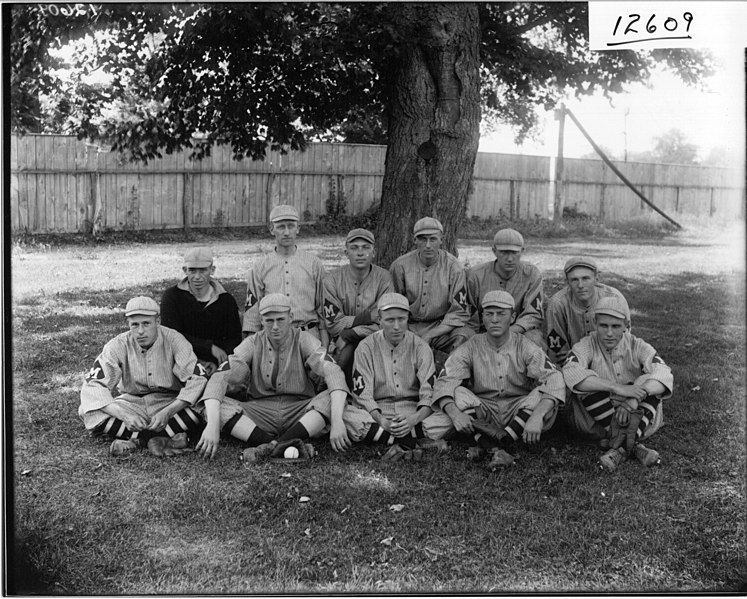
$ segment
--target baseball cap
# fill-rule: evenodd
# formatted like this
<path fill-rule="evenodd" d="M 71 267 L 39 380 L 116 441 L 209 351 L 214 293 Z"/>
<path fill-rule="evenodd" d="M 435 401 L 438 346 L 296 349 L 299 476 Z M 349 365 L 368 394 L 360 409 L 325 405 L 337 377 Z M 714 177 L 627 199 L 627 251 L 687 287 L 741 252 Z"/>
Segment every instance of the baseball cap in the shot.
<path fill-rule="evenodd" d="M 594 308 L 594 314 L 604 314 L 623 319 L 630 320 L 630 312 L 626 299 L 614 296 L 616 297 L 604 297 L 599 300 Z"/>
<path fill-rule="evenodd" d="M 290 311 L 291 307 L 289 299 L 284 294 L 278 293 L 272 293 L 262 298 L 259 304 L 259 314 L 263 315 L 270 312 Z"/>
<path fill-rule="evenodd" d="M 501 290 L 494 290 L 486 293 L 481 302 L 483 309 L 489 307 L 500 307 L 514 309 L 515 307 L 515 302 L 513 296 L 508 292 Z"/>
<path fill-rule="evenodd" d="M 595 261 L 589 257 L 583 256 L 579 256 L 577 257 L 573 257 L 567 260 L 564 266 L 564 271 L 566 275 L 573 269 L 577 267 L 583 267 L 591 269 L 596 274 L 598 269 L 597 265 Z"/>
<path fill-rule="evenodd" d="M 361 228 L 357 228 L 352 230 L 347 234 L 345 242 L 347 245 L 347 243 L 359 238 L 369 242 L 369 243 L 373 244 L 375 243 L 374 234 L 370 231 L 366 229 Z"/>
<path fill-rule="evenodd" d="M 418 220 L 415 224 L 413 230 L 415 236 L 422 235 L 427 235 L 439 232 L 443 233 L 443 226 L 437 219 L 430 217 L 425 217 Z"/>
<path fill-rule="evenodd" d="M 493 245 L 496 250 L 521 251 L 524 247 L 524 240 L 522 235 L 518 231 L 508 228 L 499 230 L 494 236 L 493 241 Z"/>
<path fill-rule="evenodd" d="M 276 222 L 284 220 L 290 220 L 299 221 L 299 214 L 295 207 L 288 205 L 277 205 L 272 210 L 270 214 L 270 222 Z"/>
<path fill-rule="evenodd" d="M 128 317 L 134 315 L 142 315 L 151 316 L 158 315 L 160 312 L 159 304 L 151 298 L 144 296 L 139 296 L 129 300 L 125 309 L 125 316 Z"/>
<path fill-rule="evenodd" d="M 191 248 L 186 251 L 184 255 L 184 266 L 188 268 L 205 268 L 211 266 L 213 262 L 213 256 L 211 251 L 209 248 L 201 247 Z"/>
<path fill-rule="evenodd" d="M 377 303 L 377 308 L 379 312 L 394 308 L 397 308 L 410 311 L 410 307 L 407 298 L 400 294 L 396 293 L 384 293 L 379 299 Z"/>

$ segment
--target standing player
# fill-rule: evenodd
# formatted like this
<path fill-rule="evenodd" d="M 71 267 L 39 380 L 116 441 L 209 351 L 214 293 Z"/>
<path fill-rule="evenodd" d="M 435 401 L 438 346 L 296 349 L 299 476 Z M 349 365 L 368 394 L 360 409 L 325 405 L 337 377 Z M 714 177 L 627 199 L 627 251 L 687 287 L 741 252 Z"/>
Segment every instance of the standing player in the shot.
<path fill-rule="evenodd" d="M 159 306 L 153 299 L 141 296 L 129 300 L 124 311 L 129 331 L 119 335 L 107 343 L 95 361 L 81 389 L 81 401 L 78 413 L 87 429 L 94 435 L 115 438 L 109 450 L 112 455 L 123 455 L 144 444 L 152 454 L 159 456 L 181 454 L 187 446 L 189 433 L 195 433 L 202 428 L 201 418 L 193 409 L 207 382 L 205 370 L 198 362 L 190 344 L 180 333 L 158 324 Z"/>
<path fill-rule="evenodd" d="M 598 268 L 596 262 L 588 256 L 568 258 L 563 268 L 568 286 L 560 290 L 551 297 L 547 310 L 547 338 L 548 356 L 559 366 L 563 364 L 572 346 L 595 330 L 594 317 L 594 310 L 598 302 L 603 298 L 616 298 L 622 302 L 626 302 L 621 292 L 598 281 Z M 561 417 L 570 430 L 599 439 L 606 438 L 607 433 L 589 414 L 575 394 L 571 393 Z"/>
<path fill-rule="evenodd" d="M 309 439 L 320 435 L 330 425 L 330 441 L 334 451 L 344 451 L 351 445 L 342 419 L 348 393 L 342 371 L 327 354 L 315 336 L 292 325 L 293 319 L 290 301 L 284 294 L 272 293 L 260 299 L 258 310 L 262 327 L 261 331 L 245 339 L 211 377 L 203 395 L 207 413 L 207 427 L 212 445 L 217 446 L 220 430 L 244 442 L 248 446 L 243 455 L 244 461 L 253 462 L 270 454 L 280 442 Z M 225 396 L 228 385 L 247 385 L 246 401 L 237 401 Z M 328 389 L 317 395 L 311 376 L 312 372 L 325 380 Z M 304 444 L 299 447 L 310 452 L 314 447 Z"/>
<path fill-rule="evenodd" d="M 350 263 L 328 273 L 324 280 L 325 292 L 324 310 L 329 334 L 335 345 L 334 358 L 345 373 L 348 386 L 352 385 L 351 377 L 354 352 L 360 341 L 377 330 L 376 302 L 383 294 L 392 291 L 391 276 L 387 270 L 372 264 L 375 253 L 373 233 L 365 229 L 359 228 L 350 231 L 346 236 L 345 251 Z"/>
<path fill-rule="evenodd" d="M 410 330 L 430 344 L 432 348 L 448 354 L 467 340 L 473 334 L 466 326 L 469 317 L 464 270 L 457 258 L 441 249 L 443 230 L 442 224 L 435 218 L 425 217 L 417 221 L 413 227 L 416 249 L 396 259 L 390 266 L 394 290 L 408 299 L 410 312 Z"/>
<path fill-rule="evenodd" d="M 595 331 L 574 345 L 563 366 L 563 375 L 568 388 L 579 395 L 581 403 L 592 419 L 607 431 L 627 429 L 625 448 L 620 446 L 621 439 L 615 434 L 611 441 L 618 441 L 599 460 L 607 470 L 613 470 L 631 454 L 648 467 L 659 462 L 659 453 L 646 447 L 639 442 L 651 436 L 663 423 L 662 401 L 672 395 L 673 381 L 671 370 L 652 346 L 628 332 L 629 312 L 626 301 L 613 297 L 599 299 L 594 309 Z"/>
<path fill-rule="evenodd" d="M 182 333 L 191 344 L 198 359 L 210 376 L 242 340 L 238 307 L 234 298 L 217 280 L 213 279 L 215 268 L 211 251 L 207 248 L 197 247 L 186 251 L 182 269 L 185 276 L 178 284 L 165 290 L 161 300 L 161 319 L 162 325 Z"/>
<path fill-rule="evenodd" d="M 491 454 L 490 468 L 513 464 L 513 458 L 507 451 L 519 438 L 530 445 L 539 442 L 542 433 L 548 430 L 554 422 L 559 406 L 565 400 L 565 386 L 561 372 L 551 363 L 542 349 L 526 337 L 511 330 L 510 326 L 515 319 L 514 298 L 507 291 L 489 291 L 482 298 L 481 307 L 486 333 L 476 335 L 454 352 L 446 362 L 445 371 L 435 383 L 434 400 L 451 419 L 458 433 L 474 435 L 477 446 L 469 452 L 470 457 L 479 458 L 487 449 Z"/>
<path fill-rule="evenodd" d="M 346 412 L 345 418 L 350 437 L 355 441 L 364 441 L 393 444 L 383 458 L 393 461 L 403 458 L 420 457 L 418 452 L 412 453 L 418 441 L 425 438 L 438 440 L 451 430 L 451 421 L 443 412 L 432 410 L 432 387 L 435 377 L 435 371 L 432 351 L 425 341 L 408 330 L 409 303 L 406 297 L 396 293 L 386 293 L 378 301 L 378 319 L 381 329 L 361 341 L 355 353 L 353 394 L 362 410 Z"/>
<path fill-rule="evenodd" d="M 482 320 L 481 301 L 487 292 L 497 290 L 507 291 L 514 298 L 517 316 L 510 328 L 514 332 L 525 335 L 539 346 L 544 348 L 543 279 L 538 267 L 521 260 L 525 245 L 523 237 L 518 231 L 509 228 L 499 230 L 494 236 L 492 250 L 495 260 L 481 264 L 469 270 L 466 275 L 468 296 L 472 314 L 469 325 L 475 333 L 485 332 L 486 328 Z"/>
<path fill-rule="evenodd" d="M 291 304 L 293 317 L 293 325 L 310 333 L 322 342 L 324 348 L 328 347 L 329 341 L 323 310 L 324 298 L 324 268 L 319 258 L 298 248 L 296 244 L 296 238 L 300 229 L 298 211 L 291 205 L 278 205 L 271 211 L 269 229 L 276 242 L 275 250 L 254 264 L 248 273 L 247 295 L 243 325 L 243 334 L 248 335 L 260 331 L 259 301 L 269 293 L 281 293 L 287 297 Z"/>

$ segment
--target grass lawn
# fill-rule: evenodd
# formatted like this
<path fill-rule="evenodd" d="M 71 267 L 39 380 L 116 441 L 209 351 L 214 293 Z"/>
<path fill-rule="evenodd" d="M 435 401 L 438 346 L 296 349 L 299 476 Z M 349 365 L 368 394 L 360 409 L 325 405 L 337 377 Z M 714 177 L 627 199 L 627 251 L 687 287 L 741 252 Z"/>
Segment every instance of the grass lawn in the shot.
<path fill-rule="evenodd" d="M 744 592 L 747 569 L 745 538 L 745 317 L 743 225 L 719 231 L 692 230 L 656 240 L 593 239 L 530 240 L 526 258 L 544 270 L 547 297 L 561 287 L 562 265 L 569 255 L 586 252 L 599 259 L 603 281 L 622 289 L 632 306 L 634 333 L 652 343 L 675 372 L 675 395 L 665 404 L 665 425 L 648 444 L 662 453 L 662 466 L 647 469 L 632 461 L 610 475 L 595 465 L 600 450 L 556 428 L 536 449 L 520 448 L 515 468 L 494 473 L 465 459 L 464 446 L 453 442 L 449 454 L 416 463 L 382 463 L 378 447 L 362 447 L 340 456 L 317 440 L 319 455 L 311 463 L 241 465 L 239 444 L 225 440 L 215 461 L 204 462 L 194 455 L 162 460 L 142 452 L 123 460 L 107 456 L 108 443 L 88 437 L 77 415 L 81 381 L 104 344 L 123 329 L 123 305 L 134 294 L 159 295 L 178 278 L 185 242 L 42 248 L 18 245 L 11 250 L 12 272 L 12 462 L 6 471 L 13 511 L 8 520 L 14 591 L 23 594 L 418 593 L 607 592 Z M 244 241 L 203 239 L 218 255 L 216 275 L 243 306 L 244 271 L 259 252 L 272 250 L 269 237 Z M 328 268 L 342 263 L 342 237 L 302 238 L 300 245 L 318 252 Z M 471 241 L 460 245 L 460 260 L 474 265 L 491 257 L 486 243 Z"/>

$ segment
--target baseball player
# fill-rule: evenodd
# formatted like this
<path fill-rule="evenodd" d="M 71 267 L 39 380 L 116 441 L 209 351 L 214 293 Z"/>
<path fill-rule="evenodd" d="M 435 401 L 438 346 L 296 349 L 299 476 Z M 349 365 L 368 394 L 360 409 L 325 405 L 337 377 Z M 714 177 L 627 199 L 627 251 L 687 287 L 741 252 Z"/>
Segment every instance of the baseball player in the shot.
<path fill-rule="evenodd" d="M 256 333 L 260 328 L 259 301 L 269 293 L 283 293 L 291 303 L 293 318 L 293 325 L 310 333 L 322 342 L 323 347 L 328 347 L 329 341 L 323 310 L 324 298 L 324 268 L 319 258 L 298 248 L 296 244 L 296 238 L 300 230 L 298 212 L 292 205 L 278 205 L 271 211 L 269 229 L 276 242 L 274 252 L 260 259 L 251 269 L 248 274 L 246 303 L 242 330 L 245 335 Z"/>
<path fill-rule="evenodd" d="M 263 297 L 257 306 L 263 330 L 244 339 L 210 379 L 203 395 L 208 412 L 206 430 L 217 445 L 220 430 L 244 442 L 247 446 L 243 455 L 244 462 L 253 462 L 270 454 L 278 443 L 293 440 L 305 440 L 321 435 L 329 424 L 331 446 L 336 451 L 344 451 L 351 445 L 342 419 L 348 393 L 342 371 L 328 355 L 318 339 L 309 332 L 294 326 L 290 299 L 285 294 L 273 293 Z M 247 384 L 246 401 L 238 401 L 225 396 L 228 384 Z M 317 395 L 310 373 L 323 378 L 328 389 Z M 311 453 L 314 447 L 305 445 Z"/>
<path fill-rule="evenodd" d="M 595 330 L 594 310 L 599 300 L 607 297 L 626 302 L 620 291 L 598 281 L 598 268 L 596 263 L 591 257 L 582 256 L 569 258 L 564 266 L 567 287 L 560 290 L 551 297 L 546 311 L 548 356 L 559 366 L 563 364 L 572 346 Z M 605 439 L 608 432 L 591 417 L 575 394 L 569 392 L 565 408 L 562 412 L 562 419 L 571 431 L 598 439 Z"/>
<path fill-rule="evenodd" d="M 377 303 L 380 330 L 363 339 L 356 350 L 352 390 L 356 405 L 364 409 L 346 411 L 345 419 L 349 434 L 354 441 L 375 442 L 392 445 L 383 459 L 396 461 L 401 458 L 420 457 L 419 452 L 408 453 L 416 448 L 417 441 L 426 438 L 437 440 L 445 436 L 452 428 L 450 418 L 443 413 L 432 409 L 432 387 L 435 377 L 433 354 L 428 343 L 408 330 L 409 303 L 406 297 L 396 293 L 385 293 Z"/>
<path fill-rule="evenodd" d="M 215 271 L 212 252 L 206 247 L 191 248 L 185 252 L 182 270 L 185 276 L 178 284 L 165 290 L 161 300 L 161 324 L 182 333 L 191 344 L 198 359 L 206 370 L 208 375 L 212 374 L 220 363 L 224 362 L 241 340 L 241 324 L 238 307 L 234 298 L 213 276 Z"/>
<path fill-rule="evenodd" d="M 433 349 L 448 354 L 467 340 L 473 333 L 466 327 L 469 317 L 464 270 L 458 260 L 452 255 L 441 249 L 443 232 L 443 225 L 436 218 L 426 217 L 416 221 L 413 229 L 416 249 L 396 259 L 390 266 L 394 290 L 408 299 L 410 310 L 409 329 L 430 344 Z M 437 363 L 446 358 L 437 355 Z"/>
<path fill-rule="evenodd" d="M 544 348 L 543 279 L 539 269 L 532 264 L 520 260 L 525 247 L 523 236 L 516 230 L 508 228 L 499 230 L 494 236 L 492 250 L 495 260 L 478 265 L 468 270 L 466 277 L 468 296 L 471 308 L 470 327 L 477 333 L 485 332 L 486 328 L 482 320 L 481 305 L 482 299 L 487 292 L 495 290 L 505 290 L 514 298 L 517 316 L 510 328 L 515 332 L 525 335 L 539 346 Z"/>
<path fill-rule="evenodd" d="M 481 301 L 482 315 L 486 333 L 476 335 L 456 350 L 447 360 L 444 373 L 440 375 L 434 386 L 434 400 L 451 419 L 458 433 L 474 435 L 477 446 L 467 453 L 471 458 L 476 459 L 488 451 L 492 456 L 489 468 L 514 464 L 513 458 L 507 451 L 519 438 L 530 445 L 539 442 L 543 432 L 548 430 L 554 422 L 559 406 L 565 400 L 565 386 L 561 372 L 549 360 L 543 350 L 524 335 L 511 330 L 511 325 L 516 318 L 514 298 L 507 291 L 497 290 L 486 292 Z"/>
<path fill-rule="evenodd" d="M 365 229 L 359 228 L 350 231 L 346 237 L 344 249 L 350 263 L 340 267 L 327 274 L 324 281 L 325 293 L 324 310 L 329 334 L 335 345 L 333 356 L 345 374 L 349 387 L 352 383 L 351 378 L 354 353 L 360 341 L 377 330 L 376 302 L 383 294 L 392 291 L 391 276 L 387 270 L 372 264 L 375 255 L 374 234 Z"/>
<path fill-rule="evenodd" d="M 613 470 L 631 454 L 648 467 L 659 462 L 659 453 L 642 445 L 640 441 L 651 436 L 663 423 L 662 401 L 672 395 L 673 379 L 671 370 L 652 346 L 631 334 L 628 329 L 630 316 L 627 301 L 616 297 L 604 297 L 597 302 L 594 311 L 596 330 L 575 344 L 568 355 L 562 370 L 565 381 L 570 390 L 579 395 L 583 406 L 597 423 L 610 433 L 611 449 L 600 458 L 602 465 L 609 470 Z M 627 434 L 618 434 L 623 428 Z M 623 437 L 627 443 L 622 448 Z"/>
<path fill-rule="evenodd" d="M 202 420 L 193 408 L 198 401 L 207 382 L 205 370 L 198 362 L 190 344 L 179 332 L 159 325 L 159 306 L 153 299 L 141 296 L 129 300 L 125 309 L 128 331 L 117 336 L 106 344 L 87 375 L 81 390 L 81 401 L 78 412 L 87 430 L 97 436 L 114 437 L 109 453 L 116 456 L 124 455 L 144 444 L 152 454 L 159 456 L 180 454 L 187 447 L 188 435 L 202 429 Z"/>

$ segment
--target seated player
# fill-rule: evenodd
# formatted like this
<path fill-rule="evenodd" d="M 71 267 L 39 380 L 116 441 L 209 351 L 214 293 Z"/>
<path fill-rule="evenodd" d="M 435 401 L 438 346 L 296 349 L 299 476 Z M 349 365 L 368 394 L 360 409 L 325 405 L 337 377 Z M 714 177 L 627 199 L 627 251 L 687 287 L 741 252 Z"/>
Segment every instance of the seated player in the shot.
<path fill-rule="evenodd" d="M 388 293 L 381 296 L 377 305 L 380 330 L 362 340 L 356 349 L 352 391 L 356 405 L 363 409 L 346 411 L 345 419 L 349 434 L 354 441 L 373 442 L 392 445 L 383 459 L 396 461 L 401 458 L 420 457 L 419 450 L 412 453 L 416 446 L 424 438 L 438 440 L 451 430 L 451 420 L 443 412 L 432 410 L 432 387 L 435 376 L 432 350 L 425 341 L 408 330 L 409 303 L 405 297 L 396 293 Z"/>
<path fill-rule="evenodd" d="M 596 330 L 573 346 L 562 369 L 567 386 L 580 397 L 580 401 L 594 421 L 610 434 L 611 449 L 601 457 L 600 461 L 605 468 L 612 470 L 632 454 L 647 467 L 659 462 L 659 453 L 641 444 L 641 440 L 649 438 L 663 423 L 662 401 L 672 395 L 673 379 L 671 370 L 652 346 L 631 334 L 628 329 L 630 319 L 628 306 L 624 299 L 613 297 L 599 299 L 594 309 Z M 621 446 L 620 429 L 626 429 L 625 446 Z"/>
<path fill-rule="evenodd" d="M 539 442 L 542 434 L 553 425 L 560 403 L 565 401 L 565 386 L 561 372 L 550 362 L 543 350 L 524 335 L 512 331 L 510 327 L 516 317 L 513 297 L 507 291 L 489 291 L 483 296 L 481 304 L 486 333 L 476 335 L 455 351 L 446 362 L 445 370 L 434 385 L 434 399 L 450 417 L 457 432 L 474 435 L 477 446 L 467 454 L 476 460 L 487 451 L 491 454 L 490 468 L 513 464 L 514 459 L 507 451 L 519 438 L 530 445 Z"/>
<path fill-rule="evenodd" d="M 320 259 L 315 255 L 299 249 L 296 244 L 296 239 L 300 229 L 298 211 L 291 205 L 277 205 L 270 213 L 269 231 L 275 239 L 276 244 L 273 252 L 258 260 L 249 271 L 247 283 L 247 295 L 242 330 L 245 336 L 259 331 L 261 327 L 261 319 L 258 309 L 258 302 L 269 293 L 282 293 L 290 302 L 293 319 L 293 325 L 309 332 L 322 342 L 322 346 L 326 349 L 330 343 L 323 311 L 324 303 L 324 268 Z"/>
<path fill-rule="evenodd" d="M 190 342 L 197 357 L 210 376 L 219 364 L 225 361 L 242 339 L 238 307 L 234 298 L 217 280 L 213 279 L 215 268 L 211 251 L 207 248 L 198 247 L 186 250 L 182 269 L 185 276 L 178 284 L 165 290 L 161 300 L 161 324 L 178 331 Z"/>
<path fill-rule="evenodd" d="M 441 249 L 443 232 L 443 225 L 436 218 L 424 217 L 416 222 L 413 229 L 416 249 L 396 259 L 390 266 L 394 291 L 406 297 L 410 307 L 409 329 L 430 344 L 435 353 L 436 362 L 440 365 L 445 359 L 446 355 L 465 342 L 474 333 L 466 326 L 469 317 L 464 270 L 456 257 Z"/>
<path fill-rule="evenodd" d="M 482 319 L 481 300 L 488 291 L 502 290 L 512 294 L 516 307 L 516 319 L 510 327 L 512 331 L 525 335 L 544 349 L 543 279 L 539 269 L 534 265 L 520 260 L 526 246 L 523 237 L 519 232 L 513 229 L 501 229 L 494 235 L 492 250 L 495 260 L 478 265 L 468 270 L 466 274 L 466 282 L 471 311 L 469 326 L 476 333 L 484 333 L 486 328 Z"/>
<path fill-rule="evenodd" d="M 129 329 L 107 343 L 95 361 L 82 386 L 79 413 L 87 430 L 95 435 L 115 438 L 109 450 L 112 455 L 123 455 L 141 446 L 145 446 L 156 456 L 181 454 L 187 446 L 189 435 L 202 430 L 202 420 L 193 408 L 199 399 L 207 382 L 205 370 L 198 362 L 190 344 L 179 332 L 159 325 L 159 306 L 153 299 L 141 296 L 132 299 L 126 304 L 125 315 Z"/>
<path fill-rule="evenodd" d="M 344 451 L 351 445 L 342 418 L 348 392 L 342 371 L 315 336 L 292 325 L 293 317 L 289 299 L 283 294 L 273 293 L 263 297 L 257 306 L 263 330 L 244 339 L 211 377 L 203 395 L 206 413 L 206 435 L 210 437 L 211 447 L 216 447 L 221 430 L 244 442 L 247 446 L 243 455 L 244 462 L 254 462 L 269 455 L 279 443 L 318 437 L 330 426 L 330 441 L 334 451 Z M 247 385 L 245 401 L 238 401 L 225 396 L 228 385 Z M 317 395 L 311 376 L 312 372 L 325 380 L 328 389 Z M 313 446 L 304 443 L 301 449 L 313 454 Z"/>
<path fill-rule="evenodd" d="M 551 296 L 546 312 L 548 357 L 560 367 L 565 360 L 572 346 L 595 330 L 594 317 L 594 309 L 601 298 L 612 297 L 625 301 L 621 292 L 598 281 L 599 271 L 595 261 L 589 257 L 583 256 L 569 258 L 564 265 L 564 270 L 567 286 Z M 598 439 L 606 439 L 607 433 L 588 413 L 575 393 L 569 393 L 565 407 L 562 411 L 561 418 L 571 431 Z"/>
<path fill-rule="evenodd" d="M 345 373 L 348 386 L 352 385 L 351 376 L 355 349 L 360 341 L 378 329 L 376 314 L 376 302 L 383 294 L 392 291 L 391 276 L 387 270 L 372 264 L 375 253 L 373 233 L 365 229 L 352 229 L 346 237 L 345 250 L 349 263 L 330 272 L 324 279 L 325 295 L 324 309 L 329 333 L 335 345 L 333 356 Z"/>

